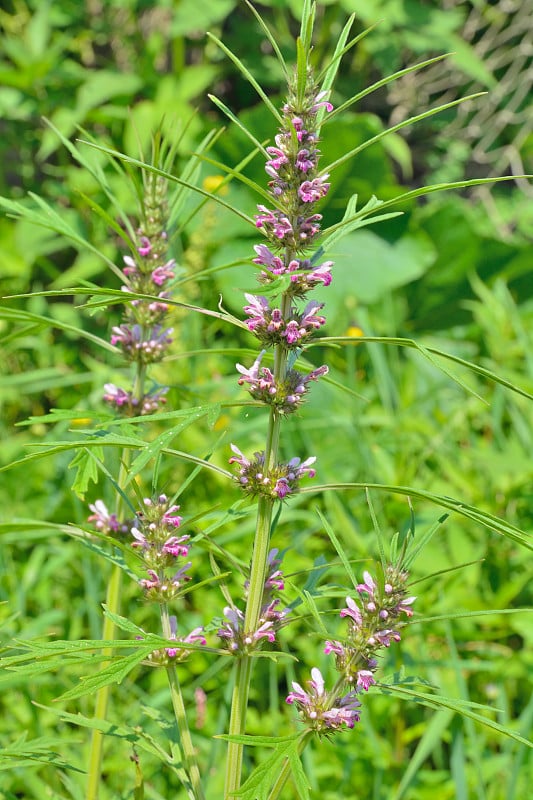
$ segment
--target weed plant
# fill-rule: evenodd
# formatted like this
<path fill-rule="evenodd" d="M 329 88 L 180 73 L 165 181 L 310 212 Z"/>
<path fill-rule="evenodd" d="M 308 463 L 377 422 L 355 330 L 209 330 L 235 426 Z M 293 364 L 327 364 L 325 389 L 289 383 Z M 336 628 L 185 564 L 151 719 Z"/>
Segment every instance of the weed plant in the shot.
<path fill-rule="evenodd" d="M 181 155 L 188 127 L 153 134 L 149 158 L 120 153 L 83 131 L 75 145 L 50 123 L 66 150 L 98 187 L 105 202 L 83 195 L 86 204 L 122 246 L 122 263 L 87 240 L 73 220 L 37 194 L 30 203 L 2 199 L 4 210 L 103 258 L 117 283 L 110 288 L 86 280 L 4 300 L 2 317 L 24 343 L 52 329 L 77 341 L 90 392 L 75 408 L 52 409 L 24 423 L 42 435 L 28 455 L 10 460 L 5 468 L 54 486 L 50 463 L 63 483 L 75 471 L 67 508 L 46 507 L 46 520 L 18 520 L 2 525 L 3 540 L 28 548 L 27 569 L 19 581 L 5 568 L 11 594 L 25 598 L 22 624 L 8 607 L 2 661 L 4 687 L 26 694 L 13 713 L 14 728 L 35 733 L 14 735 L 0 753 L 0 767 L 7 778 L 7 797 L 116 798 L 353 798 L 448 797 L 511 798 L 526 792 L 532 776 L 528 748 L 533 708 L 526 659 L 509 660 L 528 633 L 519 606 L 527 602 L 529 536 L 514 522 L 515 512 L 528 513 L 519 491 L 502 487 L 491 510 L 480 508 L 477 465 L 462 466 L 472 426 L 488 426 L 523 457 L 519 437 L 531 441 L 526 412 L 533 395 L 514 378 L 527 351 L 527 331 L 516 326 L 520 347 L 504 378 L 493 366 L 504 359 L 490 338 L 504 318 L 519 319 L 503 283 L 493 295 L 474 277 L 472 310 L 487 338 L 491 356 L 483 363 L 400 335 L 374 336 L 372 318 L 360 307 L 357 320 L 323 313 L 337 280 L 335 258 L 340 253 L 340 290 L 379 295 L 380 278 L 364 266 L 376 240 L 363 227 L 393 224 L 415 198 L 490 180 L 438 184 L 360 203 L 355 194 L 335 220 L 327 209 L 337 173 L 356 168 L 358 155 L 390 134 L 474 98 L 464 98 L 417 114 L 334 155 L 336 130 L 347 110 L 380 86 L 439 62 L 441 55 L 402 70 L 335 104 L 336 73 L 371 28 L 350 39 L 354 18 L 348 19 L 326 63 L 316 63 L 313 41 L 316 6 L 305 0 L 291 66 L 258 11 L 249 6 L 286 82 L 286 97 L 279 108 L 238 56 L 213 34 L 210 42 L 233 62 L 261 99 L 269 128 L 255 133 L 219 97 L 210 98 L 233 127 L 207 134 L 186 162 Z M 217 147 L 236 130 L 251 149 L 230 166 L 216 157 Z M 479 416 L 480 390 L 495 385 L 496 409 Z M 503 558 L 513 567 L 497 594 L 488 591 Z M 224 229 L 229 262 L 212 256 L 218 228 Z M 394 329 L 399 310 L 385 292 L 383 315 Z M 98 346 L 117 364 L 107 375 L 92 353 Z M 257 212 L 236 202 L 243 189 L 257 196 Z M 498 643 L 501 621 L 516 613 L 518 621 Z M 81 302 L 72 316 L 56 310 L 71 296 Z M 59 607 L 76 583 L 84 585 L 84 597 L 70 596 L 67 609 Z M 263 159 L 266 187 L 248 168 Z M 237 253 L 230 238 L 243 229 L 246 248 Z M 440 410 L 438 397 L 456 409 L 453 420 Z M 215 280 L 224 290 L 217 304 L 208 288 Z M 123 201 L 127 184 L 138 210 Z M 471 375 L 469 384 L 455 375 L 457 367 Z M 398 252 L 402 269 L 408 269 L 409 255 Z M 100 336 L 102 324 L 109 324 L 110 342 Z M 43 590 L 52 598 L 42 615 Z"/>

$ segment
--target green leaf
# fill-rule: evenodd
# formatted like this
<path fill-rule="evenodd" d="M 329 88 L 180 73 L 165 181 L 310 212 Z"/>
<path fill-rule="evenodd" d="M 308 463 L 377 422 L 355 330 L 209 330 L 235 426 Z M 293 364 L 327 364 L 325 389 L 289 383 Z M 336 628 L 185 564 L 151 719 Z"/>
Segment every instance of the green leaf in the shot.
<path fill-rule="evenodd" d="M 32 313 L 19 309 L 12 309 L 4 306 L 0 308 L 0 318 L 14 323 L 34 323 L 44 327 L 54 328 L 72 334 L 77 338 L 85 339 L 102 348 L 115 353 L 119 353 L 118 349 L 105 340 L 87 331 L 59 320 Z M 57 296 L 65 296 L 73 293 L 69 290 L 59 290 L 50 294 Z M 88 289 L 79 289 L 78 293 L 88 295 Z"/>
<path fill-rule="evenodd" d="M 28 741 L 25 734 L 11 745 L 0 749 L 0 771 L 11 770 L 36 766 L 44 764 L 83 773 L 83 771 L 66 761 L 59 754 L 64 748 L 64 739 L 53 737 L 42 737 Z"/>
<path fill-rule="evenodd" d="M 29 207 L 19 202 L 0 197 L 0 208 L 4 209 L 8 215 L 17 219 L 27 219 L 31 224 L 54 232 L 64 237 L 75 244 L 80 251 L 87 250 L 95 254 L 105 262 L 115 273 L 119 278 L 123 277 L 120 271 L 108 257 L 90 242 L 83 237 L 73 228 L 68 223 L 65 213 L 60 214 L 42 198 L 30 191 L 29 195 L 40 208 Z"/>
<path fill-rule="evenodd" d="M 495 373 L 485 368 L 454 355 L 430 346 L 423 345 L 413 340 L 390 337 L 360 337 L 356 341 L 370 343 L 381 343 L 411 348 L 416 350 L 438 368 L 443 369 L 432 356 L 438 356 L 451 361 L 467 368 L 473 372 L 482 376 L 509 389 L 514 392 L 533 401 L 533 395 L 520 387 Z M 324 337 L 314 340 L 315 344 L 337 343 L 354 344 L 354 339 L 350 337 Z M 444 371 L 450 378 L 480 399 L 476 393 L 452 374 L 445 370 Z"/>
<path fill-rule="evenodd" d="M 95 457 L 102 459 L 104 454 L 101 448 L 96 447 L 93 452 L 85 447 L 78 450 L 69 464 L 69 468 L 76 469 L 76 474 L 72 485 L 72 489 L 81 500 L 84 500 L 86 491 L 89 487 L 90 482 L 97 483 L 98 479 L 98 469 Z"/>
<path fill-rule="evenodd" d="M 491 715 L 495 713 L 495 709 L 485 705 L 435 695 L 431 695 L 397 685 L 389 685 L 380 682 L 378 686 L 380 693 L 386 694 L 391 693 L 403 699 L 416 701 L 430 708 L 449 710 L 461 716 L 479 723 L 528 747 L 533 748 L 533 741 L 529 740 L 512 730 L 494 721 L 488 716 L 484 716 L 474 711 L 474 707 L 480 709 Z"/>
<path fill-rule="evenodd" d="M 324 124 L 328 124 L 337 116 L 366 96 L 384 86 L 414 71 L 420 70 L 435 63 L 447 58 L 450 54 L 446 53 L 424 61 L 398 71 L 372 84 L 337 107 L 327 116 Z M 371 31 L 375 25 L 364 32 L 365 34 Z"/>
<path fill-rule="evenodd" d="M 303 800 L 309 800 L 309 789 L 307 780 L 300 761 L 299 749 L 301 734 L 289 738 L 284 741 L 283 737 L 279 737 L 272 755 L 261 762 L 250 775 L 239 791 L 235 792 L 234 796 L 247 800 L 268 800 L 270 791 L 288 761 L 293 778 Z M 240 743 L 251 745 L 260 744 L 249 740 L 264 739 L 263 745 L 274 744 L 274 737 L 231 737 L 231 740 L 246 739 Z"/>
<path fill-rule="evenodd" d="M 347 574 L 351 581 L 354 587 L 359 584 L 353 571 L 349 560 L 338 538 L 327 520 L 319 509 L 316 510 L 326 531 L 342 562 Z"/>
<path fill-rule="evenodd" d="M 234 63 L 245 78 L 254 88 L 263 101 L 266 106 L 271 112 L 281 125 L 282 118 L 279 112 L 272 103 L 260 85 L 249 71 L 235 54 L 219 39 L 212 33 L 208 32 L 207 36 L 218 45 L 218 46 Z"/>
<path fill-rule="evenodd" d="M 101 152 L 106 153 L 124 162 L 138 167 L 146 171 L 164 178 L 170 183 L 174 183 L 202 196 L 213 200 L 220 205 L 238 216 L 255 227 L 255 221 L 249 217 L 238 209 L 225 202 L 219 196 L 201 188 L 188 181 L 178 177 L 169 172 L 115 150 L 111 148 L 99 145 L 91 141 L 82 140 L 84 144 L 93 148 Z"/>
<path fill-rule="evenodd" d="M 143 646 L 138 644 L 138 650 L 128 656 L 116 658 L 107 666 L 93 676 L 81 678 L 79 684 L 61 695 L 58 699 L 59 701 L 75 699 L 91 694 L 103 687 L 113 683 L 121 683 L 124 678 L 143 660 L 154 650 L 153 645 Z"/>
<path fill-rule="evenodd" d="M 124 740 L 137 748 L 157 757 L 163 763 L 175 771 L 183 782 L 187 783 L 187 776 L 180 762 L 176 761 L 167 751 L 139 726 L 134 728 L 108 720 L 104 720 L 93 717 L 86 717 L 80 713 L 74 714 L 58 709 L 35 703 L 36 706 L 56 716 L 60 719 L 70 724 L 91 730 L 97 730 L 108 736 Z"/>
<path fill-rule="evenodd" d="M 324 237 L 320 249 L 320 253 L 331 252 L 333 245 L 335 245 L 348 234 L 357 229 L 388 219 L 401 215 L 401 212 L 380 215 L 367 219 L 365 218 L 383 205 L 383 201 L 379 200 L 373 195 L 367 203 L 357 213 L 356 208 L 358 196 L 354 194 L 349 200 L 344 214 L 342 220 L 324 231 Z"/>
<path fill-rule="evenodd" d="M 423 490 L 410 487 L 384 484 L 366 483 L 337 483 L 318 486 L 300 488 L 300 494 L 317 493 L 334 490 L 373 489 L 414 498 L 425 500 L 455 512 L 487 528 L 503 535 L 528 549 L 533 551 L 533 537 L 505 520 L 468 504 L 450 497 L 439 495 Z"/>
<path fill-rule="evenodd" d="M 259 13 L 249 0 L 245 0 L 246 4 L 258 21 L 261 27 L 272 47 L 281 66 L 286 82 L 289 80 L 289 74 L 286 63 L 284 59 L 275 37 L 270 30 Z"/>
<path fill-rule="evenodd" d="M 482 96 L 485 92 L 479 92 L 442 105 L 407 119 L 377 134 L 351 150 L 326 167 L 323 172 L 331 173 L 334 169 L 348 161 L 356 155 L 385 137 L 390 134 L 457 105 Z"/>
<path fill-rule="evenodd" d="M 265 157 L 269 157 L 262 143 L 258 141 L 255 137 L 229 108 L 218 98 L 214 95 L 208 93 L 208 96 L 211 101 L 215 105 L 246 135 L 255 146 L 257 150 L 261 152 Z"/>

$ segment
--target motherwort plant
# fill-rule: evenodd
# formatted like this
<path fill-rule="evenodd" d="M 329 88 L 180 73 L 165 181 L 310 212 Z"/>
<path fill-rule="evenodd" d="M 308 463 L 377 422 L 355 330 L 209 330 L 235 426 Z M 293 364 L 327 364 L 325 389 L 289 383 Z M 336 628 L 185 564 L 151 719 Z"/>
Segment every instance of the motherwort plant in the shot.
<path fill-rule="evenodd" d="M 315 453 L 287 451 L 284 423 L 291 414 L 305 413 L 305 400 L 317 380 L 330 381 L 328 365 L 310 366 L 304 352 L 326 325 L 325 304 L 315 296 L 335 280 L 334 263 L 326 256 L 343 235 L 372 222 L 397 216 L 389 210 L 399 198 L 380 202 L 374 197 L 358 211 L 356 197 L 349 199 L 343 220 L 323 231 L 321 210 L 336 168 L 387 134 L 385 130 L 323 167 L 321 159 L 321 130 L 358 99 L 396 76 L 380 82 L 335 108 L 331 102 L 333 83 L 342 58 L 368 30 L 349 41 L 352 17 L 342 31 L 329 65 L 322 72 L 314 68 L 312 45 L 315 5 L 304 0 L 294 70 L 287 66 L 275 38 L 251 5 L 287 80 L 287 96 L 279 111 L 241 61 L 216 38 L 212 37 L 256 89 L 275 121 L 266 146 L 256 139 L 220 100 L 212 100 L 249 135 L 255 150 L 233 169 L 204 158 L 228 174 L 218 185 L 240 179 L 262 199 L 253 219 L 197 186 L 190 171 L 178 177 L 171 173 L 172 158 L 155 147 L 151 165 L 91 144 L 142 169 L 140 213 L 134 223 L 123 217 L 129 249 L 120 268 L 111 264 L 123 285 L 109 292 L 123 313 L 111 331 L 111 350 L 120 352 L 129 374 L 104 385 L 103 400 L 115 413 L 101 416 L 99 429 L 62 449 L 75 448 L 108 480 L 117 497 L 111 510 L 101 497 L 90 504 L 92 530 L 76 529 L 75 533 L 111 563 L 102 640 L 71 644 L 74 664 L 93 655 L 104 663 L 100 672 L 62 695 L 69 700 L 96 693 L 94 716 L 64 715 L 65 720 L 92 729 L 86 800 L 96 800 L 105 784 L 102 757 L 104 735 L 115 736 L 136 748 L 132 757 L 138 767 L 137 748 L 160 759 L 166 773 L 178 779 L 188 800 L 202 800 L 206 797 L 274 800 L 285 795 L 289 775 L 303 800 L 309 799 L 309 782 L 299 757 L 309 741 L 348 732 L 365 719 L 364 694 L 377 685 L 384 654 L 401 639 L 416 599 L 409 586 L 411 562 L 429 538 L 414 547 L 411 529 L 391 541 L 389 557 L 379 536 L 380 568 L 356 576 L 337 535 L 318 511 L 323 526 L 337 550 L 351 587 L 336 584 L 329 594 L 340 607 L 339 618 L 326 627 L 317 603 L 305 586 L 289 599 L 281 564 L 285 550 L 276 540 L 279 519 L 294 496 L 312 491 L 361 490 L 371 484 L 309 484 L 320 469 Z M 166 407 L 168 388 L 157 381 L 176 334 L 168 318 L 174 305 L 236 325 L 254 336 L 258 346 L 247 364 L 236 363 L 237 382 L 265 412 L 265 445 L 249 454 L 246 442 L 227 441 L 231 471 L 185 449 L 171 450 L 168 443 L 186 426 L 211 413 L 218 402 L 176 412 Z M 248 260 L 256 266 L 259 289 L 244 295 L 244 322 L 220 311 L 189 306 L 175 298 L 180 272 L 170 248 L 173 205 L 168 196 L 170 184 L 213 200 L 245 219 L 258 237 Z M 111 724 L 107 719 L 110 688 L 141 664 L 166 671 L 174 720 L 164 720 L 159 707 L 151 710 L 151 719 L 169 738 L 163 747 L 140 725 Z M 208 690 L 217 679 L 219 692 L 230 703 L 229 722 L 221 709 L 217 732 L 228 744 L 224 770 L 220 765 L 221 743 L 193 736 L 189 703 L 178 678 L 190 674 L 193 651 L 213 661 L 201 677 Z M 259 671 L 255 667 L 261 657 L 271 658 L 276 693 L 280 688 L 299 717 L 287 722 L 290 736 L 249 736 L 250 706 Z M 241 560 L 231 555 L 214 537 L 218 524 L 226 526 L 235 514 L 224 505 L 237 486 L 242 495 L 236 507 L 253 507 L 253 535 Z M 222 501 L 184 521 L 176 501 L 202 470 L 212 470 L 223 480 Z M 158 632 L 143 630 L 121 611 L 123 573 L 135 577 L 135 598 L 158 609 Z M 286 635 L 306 601 L 316 645 L 309 660 L 310 678 L 298 668 L 290 672 L 301 651 Z M 519 540 L 520 532 L 496 518 L 447 497 L 418 492 L 423 497 Z M 200 615 L 192 588 L 206 592 L 220 582 L 226 603 L 221 614 L 203 627 L 189 622 Z M 170 458 L 192 465 L 192 472 L 173 494 L 159 481 L 161 462 Z M 242 781 L 244 747 L 269 747 L 274 750 Z M 264 155 L 267 189 L 242 174 L 251 156 Z M 223 581 L 237 566 L 244 574 L 243 597 L 235 601 Z M 102 442 L 120 451 L 115 477 L 100 456 Z M 67 642 L 34 649 L 39 660 L 69 652 Z M 169 427 L 147 443 L 146 424 L 150 418 Z M 151 460 L 155 463 L 150 492 L 142 489 L 142 474 Z M 454 105 L 455 101 L 397 124 L 392 131 Z M 218 521 L 191 538 L 190 532 L 204 516 Z M 408 694 L 431 706 L 432 696 L 410 690 Z M 409 198 L 447 186 L 404 193 L 399 199 Z M 274 670 L 290 661 L 287 681 Z M 209 565 L 214 573 L 197 581 L 196 574 Z M 201 146 L 191 159 L 197 167 L 205 154 Z M 226 574 L 218 567 L 219 555 L 231 565 Z M 17 655 L 7 665 L 17 668 L 26 657 Z M 138 781 L 133 797 L 143 797 L 143 780 Z M 382 339 L 382 343 L 414 345 L 406 340 Z M 409 72 L 439 60 L 433 59 L 401 72 Z M 345 345 L 344 337 L 321 341 Z M 206 701 L 201 695 L 201 717 L 205 717 Z M 86 296 L 88 287 L 68 291 Z M 116 639 L 119 627 L 130 638 Z M 210 268 L 194 280 L 210 278 Z M 407 487 L 391 487 L 410 497 Z M 196 557 L 200 539 L 204 558 Z M 446 706 L 441 696 L 432 707 Z M 470 718 L 485 721 L 469 709 Z M 167 481 L 180 482 L 175 473 Z"/>

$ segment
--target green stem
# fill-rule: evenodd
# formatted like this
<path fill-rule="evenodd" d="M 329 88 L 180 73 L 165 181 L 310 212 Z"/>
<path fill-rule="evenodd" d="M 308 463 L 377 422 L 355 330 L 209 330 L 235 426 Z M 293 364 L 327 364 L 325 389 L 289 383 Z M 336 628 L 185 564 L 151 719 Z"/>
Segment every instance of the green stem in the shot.
<path fill-rule="evenodd" d="M 266 497 L 259 497 L 256 526 L 244 625 L 244 631 L 252 633 L 258 629 L 268 564 L 273 505 L 273 499 Z M 228 732 L 231 735 L 242 735 L 245 731 L 246 715 L 252 670 L 252 656 L 242 655 L 237 664 Z M 230 742 L 228 747 L 225 789 L 224 797 L 228 800 L 240 788 L 243 754 L 243 744 Z M 265 449 L 265 471 L 269 470 L 277 461 L 278 457 L 280 430 L 280 418 L 275 409 L 271 407 Z M 282 376 L 286 368 L 287 354 L 283 347 L 276 346 L 274 360 L 275 376 Z"/>
<path fill-rule="evenodd" d="M 248 656 L 243 656 L 237 662 L 236 666 L 235 685 L 233 690 L 230 720 L 228 731 L 229 735 L 240 735 L 244 734 L 252 666 L 252 659 Z M 227 753 L 226 775 L 224 797 L 229 800 L 240 787 L 243 755 L 243 746 L 235 742 L 229 742 Z"/>
<path fill-rule="evenodd" d="M 166 669 L 170 690 L 172 703 L 179 733 L 183 763 L 191 784 L 187 791 L 193 800 L 206 800 L 202 788 L 199 769 L 195 750 L 188 725 L 186 711 L 177 673 L 176 665 L 169 665 Z M 167 604 L 160 605 L 163 634 L 166 638 L 170 638 L 171 634 L 170 618 Z"/>
<path fill-rule="evenodd" d="M 87 785 L 86 800 L 97 800 L 101 781 L 103 746 L 104 733 L 95 729 L 92 734 L 90 748 Z M 115 614 L 119 614 L 122 583 L 122 570 L 120 566 L 114 564 L 108 585 L 106 596 L 106 606 L 109 611 Z M 107 685 L 97 690 L 94 716 L 94 720 L 105 720 L 107 716 L 111 685 Z M 123 450 L 118 480 L 118 487 L 124 486 L 127 478 L 131 454 L 129 450 Z M 116 635 L 116 625 L 107 615 L 103 622 L 102 641 L 112 641 Z M 115 512 L 120 520 L 123 513 L 123 501 L 120 493 L 117 497 Z M 110 647 L 103 650 L 105 656 L 111 657 L 113 651 Z"/>

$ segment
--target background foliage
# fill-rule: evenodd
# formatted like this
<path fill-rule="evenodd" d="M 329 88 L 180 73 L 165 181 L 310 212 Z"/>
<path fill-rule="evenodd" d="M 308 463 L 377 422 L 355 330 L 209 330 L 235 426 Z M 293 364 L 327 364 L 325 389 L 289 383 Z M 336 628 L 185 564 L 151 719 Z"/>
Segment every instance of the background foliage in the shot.
<path fill-rule="evenodd" d="M 90 283 L 117 289 L 117 279 L 96 251 L 120 264 L 120 240 L 90 208 L 91 199 L 113 212 L 100 185 L 60 140 L 92 137 L 136 158 L 147 151 L 151 131 L 162 123 L 166 132 L 181 133 L 176 170 L 211 128 L 227 125 L 205 95 L 217 94 L 262 141 L 274 134 L 272 121 L 230 61 L 203 35 L 209 29 L 237 52 L 279 105 L 283 88 L 277 62 L 247 8 L 233 0 L 149 2 L 118 0 L 55 3 L 21 0 L 5 3 L 0 15 L 1 195 L 32 208 L 37 192 L 95 251 L 89 251 L 23 219 L 0 218 L 3 296 Z M 448 60 L 373 93 L 326 130 L 322 148 L 328 162 L 390 125 L 462 94 L 486 88 L 487 96 L 386 138 L 334 173 L 324 223 L 338 221 L 349 196 L 388 198 L 430 182 L 533 171 L 533 136 L 530 125 L 533 23 L 520 2 L 423 2 L 416 0 L 323 3 L 315 50 L 318 64 L 331 49 L 347 13 L 357 11 L 359 29 L 384 19 L 343 62 L 334 104 L 391 72 L 444 51 L 456 51 Z M 317 454 L 320 482 L 362 482 L 414 486 L 480 506 L 528 532 L 532 525 L 531 400 L 455 366 L 450 369 L 469 390 L 414 350 L 356 343 L 350 346 L 317 346 L 308 352 L 315 364 L 330 363 L 332 381 L 343 382 L 355 393 L 350 399 L 331 382 L 317 385 L 302 416 L 286 425 L 286 451 Z M 402 217 L 346 236 L 335 254 L 335 277 L 327 296 L 328 335 L 399 336 L 444 349 L 495 372 L 533 394 L 533 287 L 530 263 L 533 211 L 528 189 L 521 181 L 469 194 L 448 194 L 404 207 Z M 447 568 L 446 574 L 416 586 L 422 616 L 494 609 L 494 615 L 413 625 L 397 660 L 383 666 L 385 676 L 403 668 L 455 697 L 495 706 L 494 718 L 529 737 L 533 712 L 531 685 L 533 630 L 530 614 L 503 612 L 533 604 L 529 550 L 460 516 L 450 516 L 415 565 L 414 580 Z M 508 799 L 526 794 L 533 777 L 533 762 L 520 746 L 443 711 L 431 712 L 403 699 L 369 695 L 360 728 L 305 755 L 306 774 L 325 800 L 343 796 L 426 799 L 430 797 Z M 0 611 L 3 643 L 42 636 L 69 639 L 99 637 L 106 576 L 96 555 L 70 536 L 24 520 L 85 524 L 87 505 L 70 492 L 72 452 L 3 473 L 0 492 L 6 520 L 2 527 Z M 113 355 L 68 332 L 69 324 L 106 338 L 116 311 L 86 313 L 75 299 L 34 297 L 6 302 L 0 312 L 2 461 L 7 464 L 26 455 L 29 443 L 72 437 L 69 428 L 89 425 L 83 413 L 100 407 L 101 387 L 122 369 Z M 365 492 L 301 496 L 284 514 L 277 536 L 296 586 L 343 594 L 343 571 L 337 564 L 323 577 L 319 569 L 336 558 L 316 511 L 317 503 L 361 571 L 378 550 Z M 208 202 L 174 239 L 175 254 L 190 280 L 182 285 L 182 300 L 215 309 L 222 294 L 224 307 L 239 315 L 243 290 L 253 286 L 250 230 L 240 221 Z M 161 368 L 161 380 L 170 385 L 169 409 L 235 399 L 235 360 L 242 362 L 251 339 L 216 320 L 175 313 L 179 332 L 172 359 Z M 3 674 L 0 726 L 3 745 L 16 748 L 22 736 L 45 743 L 81 771 L 85 766 L 86 732 L 42 709 L 77 681 L 80 669 L 69 664 L 26 685 L 22 676 Z M 182 501 L 189 518 L 202 513 L 239 566 L 246 562 L 252 516 L 222 479 L 209 475 L 191 482 Z M 225 465 L 228 441 L 262 442 L 264 420 L 260 410 L 240 408 L 185 430 L 178 446 Z M 74 770 L 13 759 L 3 766 L 0 798 L 80 797 L 84 778 Z M 157 671 L 138 670 L 134 681 L 116 687 L 114 718 L 155 734 L 168 705 L 164 681 Z M 149 798 L 163 797 L 179 785 L 144 754 L 136 768 L 127 742 L 116 740 L 106 760 L 106 797 L 131 797 L 137 768 L 143 770 Z M 225 726 L 220 667 L 202 654 L 191 659 L 183 676 L 192 704 L 200 684 L 208 694 L 208 716 L 195 732 L 200 749 Z M 292 729 L 283 705 L 285 686 L 265 660 L 262 670 L 273 700 L 258 695 L 251 733 L 270 718 L 273 732 Z M 299 1 L 258 5 L 275 30 L 282 53 L 291 58 Z M 409 524 L 411 512 L 404 498 L 374 491 L 373 509 L 386 538 Z M 101 170 L 133 220 L 137 203 L 131 186 L 109 161 L 78 144 L 84 158 Z M 235 128 L 223 131 L 209 155 L 233 166 L 250 148 Z M 224 601 L 217 590 L 202 588 L 191 603 L 191 628 L 220 614 Z M 290 634 L 306 664 L 314 664 L 320 646 L 304 619 Z M 80 410 L 78 423 L 16 425 L 54 408 Z M 151 610 L 139 605 L 134 582 L 125 590 L 124 607 L 138 625 L 151 627 Z M 436 524 L 442 511 L 421 499 L 413 501 L 417 534 Z M 161 465 L 161 478 L 170 494 L 190 474 L 185 465 L 168 460 Z M 227 199 L 250 215 L 257 200 L 244 186 L 229 185 Z M 247 166 L 247 175 L 264 183 L 264 167 L 259 157 Z M 16 309 L 54 319 L 55 328 L 35 317 L 13 323 Z M 203 280 L 194 279 L 199 270 L 237 263 Z M 219 782 L 216 751 L 210 765 L 214 798 Z M 65 706 L 90 716 L 90 698 Z M 102 484 L 87 491 L 87 502 L 110 490 Z M 205 164 L 200 180 L 216 180 L 217 170 Z M 242 578 L 235 573 L 229 583 L 237 597 Z M 211 575 L 206 550 L 200 576 Z M 189 197 L 182 220 L 198 202 Z M 151 492 L 148 472 L 142 489 Z"/>

